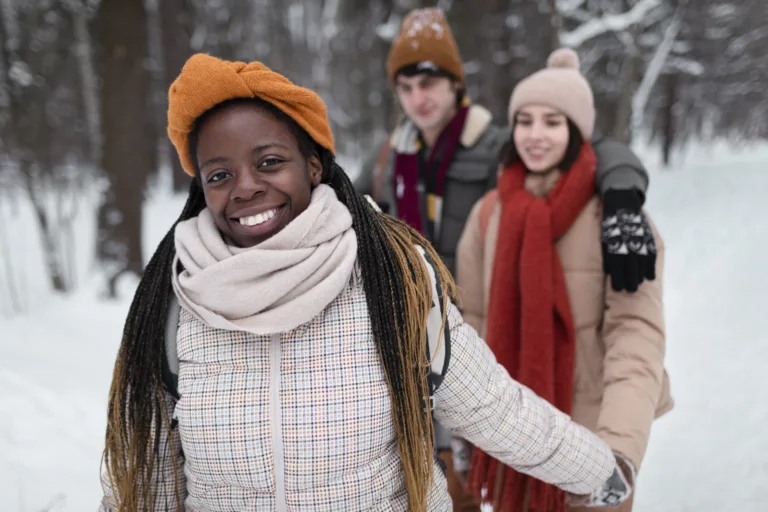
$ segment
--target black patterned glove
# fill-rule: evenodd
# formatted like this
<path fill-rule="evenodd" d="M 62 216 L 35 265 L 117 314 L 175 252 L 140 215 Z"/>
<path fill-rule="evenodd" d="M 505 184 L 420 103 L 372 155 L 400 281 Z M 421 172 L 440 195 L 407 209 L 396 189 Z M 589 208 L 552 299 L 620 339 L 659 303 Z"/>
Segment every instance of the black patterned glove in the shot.
<path fill-rule="evenodd" d="M 639 194 L 633 190 L 608 190 L 603 197 L 602 246 L 604 270 L 606 274 L 610 275 L 612 288 L 616 291 L 626 290 L 630 292 L 636 292 L 640 284 L 645 280 L 654 280 L 657 251 L 652 230 L 641 209 L 642 203 Z"/>

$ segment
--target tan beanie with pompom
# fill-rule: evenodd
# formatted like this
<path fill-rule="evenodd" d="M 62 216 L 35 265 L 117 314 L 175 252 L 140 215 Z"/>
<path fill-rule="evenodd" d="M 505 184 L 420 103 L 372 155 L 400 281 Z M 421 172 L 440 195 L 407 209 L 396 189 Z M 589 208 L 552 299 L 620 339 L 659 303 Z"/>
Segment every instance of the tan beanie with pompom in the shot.
<path fill-rule="evenodd" d="M 580 62 L 578 55 L 574 50 L 567 48 L 561 48 L 552 53 L 547 62 L 547 68 L 541 70 L 520 81 L 513 91 L 509 106 L 509 123 L 513 126 L 515 116 L 520 109 L 528 105 L 544 105 L 559 110 L 569 118 L 578 128 L 586 141 L 591 139 L 595 123 L 595 113 L 593 93 L 589 84 L 579 70 Z"/>

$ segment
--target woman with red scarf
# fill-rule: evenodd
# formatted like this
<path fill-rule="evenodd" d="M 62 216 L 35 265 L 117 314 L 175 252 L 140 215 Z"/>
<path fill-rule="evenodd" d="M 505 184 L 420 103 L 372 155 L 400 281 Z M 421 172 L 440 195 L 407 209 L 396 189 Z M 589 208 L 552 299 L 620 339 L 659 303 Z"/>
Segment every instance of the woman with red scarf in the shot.
<path fill-rule="evenodd" d="M 632 509 L 632 490 L 645 453 L 653 420 L 671 409 L 673 403 L 664 366 L 665 340 L 662 293 L 663 244 L 656 230 L 641 218 L 624 230 L 601 222 L 601 200 L 595 193 L 596 160 L 590 142 L 596 116 L 591 88 L 579 71 L 579 59 L 574 51 L 563 49 L 553 53 L 546 68 L 520 82 L 512 94 L 509 113 L 513 136 L 501 152 L 501 167 L 497 189 L 487 194 L 473 209 L 458 247 L 457 276 L 464 317 L 485 339 L 499 361 L 513 377 L 598 434 L 612 448 L 622 470 L 617 479 L 589 496 L 569 496 L 556 488 L 512 470 L 478 449 L 474 451 L 468 486 L 485 502 L 493 503 L 495 512 L 563 512 L 585 506 L 628 512 Z M 616 231 L 617 252 L 644 254 L 657 245 L 656 279 L 643 281 L 637 292 L 615 291 L 602 269 L 601 233 L 605 230 Z"/>

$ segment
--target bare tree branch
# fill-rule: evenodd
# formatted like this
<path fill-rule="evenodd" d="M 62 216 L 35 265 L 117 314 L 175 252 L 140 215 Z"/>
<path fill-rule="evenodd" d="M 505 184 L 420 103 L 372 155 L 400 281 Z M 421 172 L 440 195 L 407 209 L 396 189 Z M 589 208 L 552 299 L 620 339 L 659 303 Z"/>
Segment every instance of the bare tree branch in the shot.
<path fill-rule="evenodd" d="M 580 26 L 574 30 L 561 35 L 561 40 L 564 45 L 574 48 L 579 47 L 588 41 L 608 32 L 616 32 L 625 31 L 632 26 L 641 22 L 652 11 L 662 5 L 662 0 L 642 0 L 626 12 L 618 14 L 608 14 L 592 20 Z"/>
<path fill-rule="evenodd" d="M 642 126 L 645 109 L 648 101 L 648 98 L 655 84 L 662 72 L 675 40 L 680 32 L 682 18 L 685 12 L 687 2 L 684 2 L 679 5 L 673 18 L 668 25 L 665 31 L 664 36 L 648 66 L 641 82 L 633 98 L 632 105 L 632 132 L 637 133 Z"/>

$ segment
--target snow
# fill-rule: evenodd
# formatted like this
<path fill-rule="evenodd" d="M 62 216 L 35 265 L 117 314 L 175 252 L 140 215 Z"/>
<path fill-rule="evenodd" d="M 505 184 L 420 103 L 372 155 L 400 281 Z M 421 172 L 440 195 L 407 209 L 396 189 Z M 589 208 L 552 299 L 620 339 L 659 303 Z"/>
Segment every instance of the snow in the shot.
<path fill-rule="evenodd" d="M 764 491 L 768 478 L 768 437 L 763 433 L 768 422 L 768 386 L 763 382 L 768 349 L 764 333 L 766 266 L 768 205 L 763 199 L 768 186 L 768 145 L 737 148 L 719 145 L 694 145 L 683 155 L 677 155 L 672 171 L 658 166 L 658 151 L 638 148 L 653 173 L 647 207 L 664 238 L 666 250 L 665 300 L 668 328 L 668 365 L 676 408 L 654 424 L 652 438 L 640 477 L 635 512 L 717 512 L 725 510 L 764 511 Z M 32 213 L 23 203 L 13 211 L 2 196 L 0 214 L 13 242 L 13 261 L 25 290 L 26 313 L 9 317 L 6 307 L 0 308 L 0 501 L 3 511 L 94 511 L 100 498 L 99 469 L 104 440 L 107 395 L 123 322 L 135 282 L 122 282 L 120 300 L 107 302 L 99 296 L 101 280 L 92 265 L 94 222 L 85 216 L 94 199 L 86 197 L 78 224 L 78 264 L 81 286 L 70 296 L 53 295 L 42 276 L 39 237 L 31 231 Z M 159 194 L 149 198 L 144 214 L 146 225 L 146 253 L 150 253 L 181 210 L 185 198 Z M 5 289 L 0 273 L 0 300 Z"/>
<path fill-rule="evenodd" d="M 34 76 L 26 63 L 19 61 L 14 61 L 11 65 L 8 75 L 11 80 L 22 87 L 29 87 L 34 81 Z"/>
<path fill-rule="evenodd" d="M 764 328 L 766 312 L 765 289 L 768 279 L 764 255 L 768 247 L 765 235 L 768 211 L 763 195 L 768 186 L 768 145 L 732 149 L 719 144 L 708 150 L 695 146 L 689 150 L 686 163 L 677 170 L 653 174 L 648 206 L 664 238 L 666 250 L 665 305 L 668 333 L 667 362 L 676 408 L 654 424 L 649 450 L 640 476 L 636 511 L 679 512 L 740 510 L 754 512 L 766 510 L 764 489 L 768 481 L 768 437 L 764 434 L 768 418 L 768 387 L 764 383 L 768 348 Z"/>
<path fill-rule="evenodd" d="M 432 8 L 425 8 L 411 11 L 405 21 L 402 30 L 407 38 L 413 38 L 419 36 L 425 38 L 433 38 L 439 40 L 444 36 L 445 31 L 442 25 L 445 21 L 442 13 Z"/>
<path fill-rule="evenodd" d="M 670 56 L 667 60 L 667 66 L 671 67 L 683 73 L 693 76 L 702 76 L 706 70 L 705 66 L 696 61 L 680 57 Z"/>
<path fill-rule="evenodd" d="M 579 8 L 584 4 L 586 0 L 557 0 L 557 7 L 558 11 L 562 14 L 569 14 L 573 11 Z"/>
<path fill-rule="evenodd" d="M 396 15 L 393 13 L 389 18 L 386 23 L 384 23 L 377 25 L 375 31 L 378 37 L 383 40 L 389 42 L 393 41 L 399 32 L 401 23 L 401 17 Z"/>
<path fill-rule="evenodd" d="M 642 21 L 647 16 L 657 7 L 661 6 L 661 0 L 639 0 L 629 11 L 617 14 L 607 14 L 597 18 L 593 18 L 572 31 L 561 34 L 561 43 L 566 46 L 573 48 L 578 48 L 586 42 L 594 38 L 607 32 L 620 32 Z"/>

